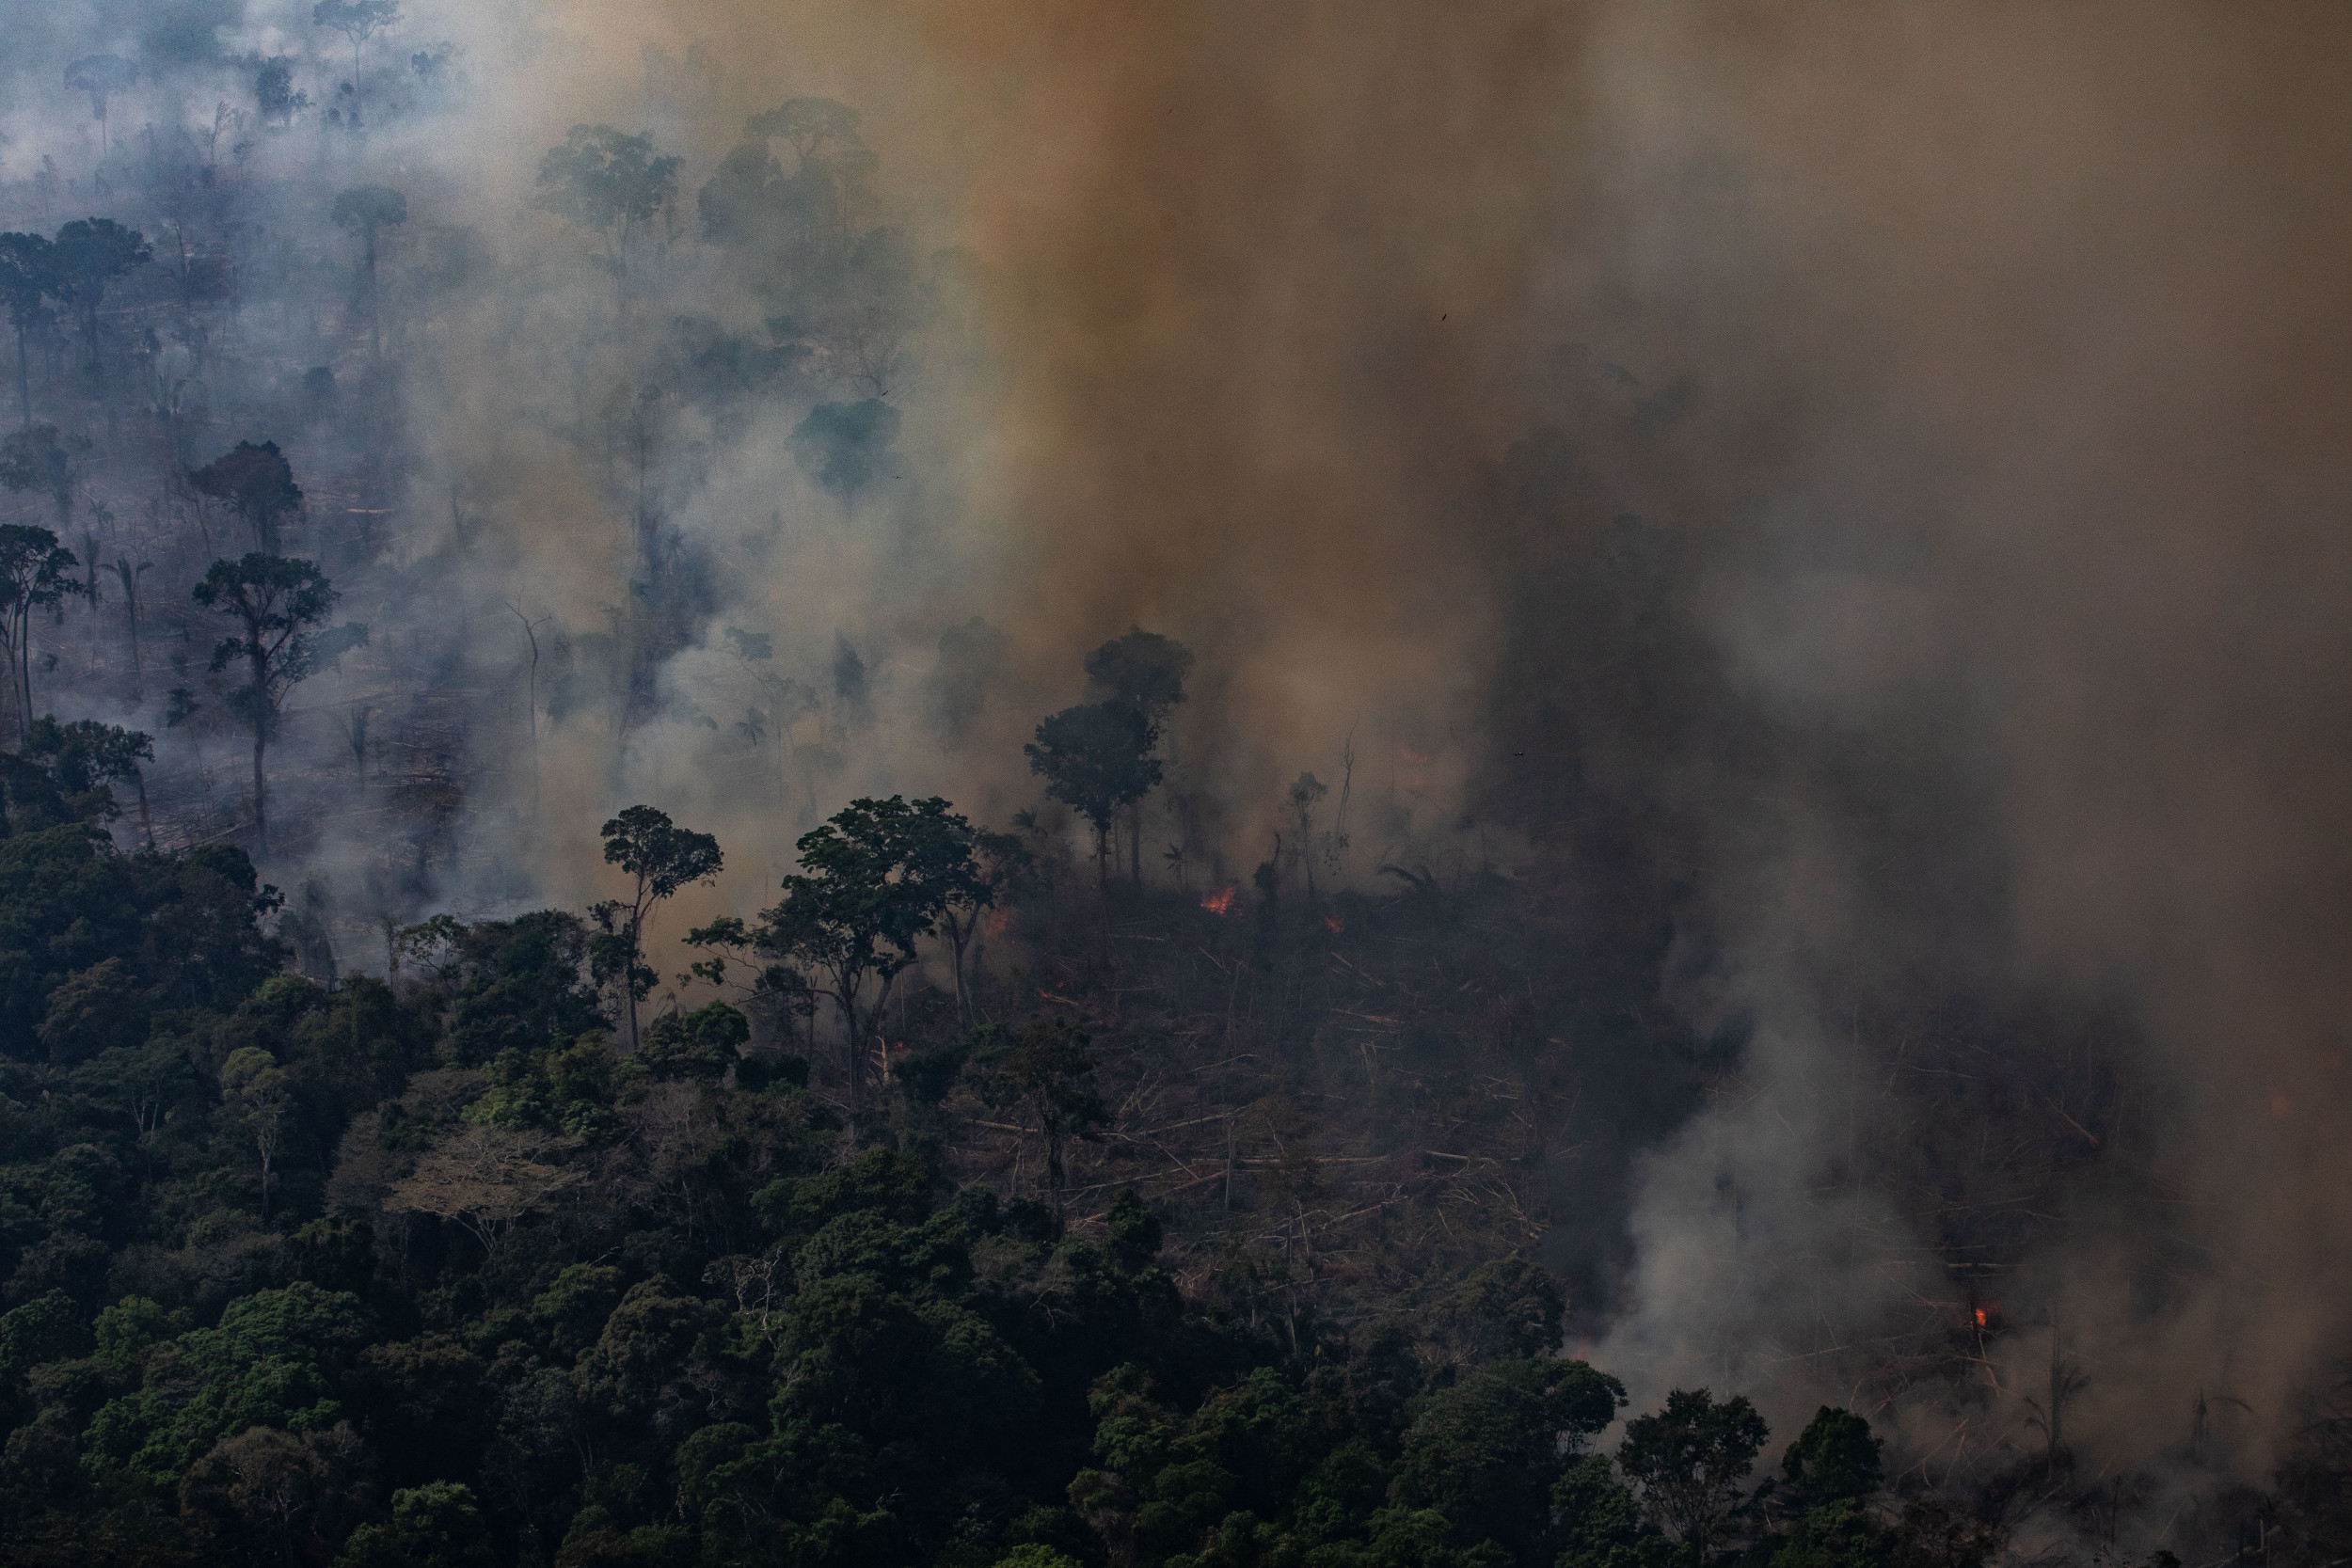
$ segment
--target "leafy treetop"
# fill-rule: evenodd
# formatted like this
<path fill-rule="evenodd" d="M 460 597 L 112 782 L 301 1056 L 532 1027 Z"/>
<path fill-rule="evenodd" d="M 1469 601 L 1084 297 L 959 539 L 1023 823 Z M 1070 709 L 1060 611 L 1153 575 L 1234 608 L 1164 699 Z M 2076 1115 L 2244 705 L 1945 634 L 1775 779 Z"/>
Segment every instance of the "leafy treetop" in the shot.
<path fill-rule="evenodd" d="M 1195 658 L 1189 648 L 1162 634 L 1136 628 L 1098 647 L 1083 661 L 1092 695 L 1103 701 L 1120 702 L 1137 708 L 1155 723 L 1163 720 L 1169 709 L 1185 699 L 1184 682 Z"/>
<path fill-rule="evenodd" d="M 350 231 L 359 231 L 372 238 L 377 229 L 404 224 L 407 219 L 407 208 L 405 194 L 396 188 L 381 185 L 364 185 L 347 189 L 338 194 L 330 207 L 330 219 L 338 228 Z"/>
<path fill-rule="evenodd" d="M 299 511 L 304 499 L 288 462 L 274 440 L 257 444 L 241 440 L 231 451 L 189 475 L 190 484 L 201 494 L 226 502 L 248 522 L 262 551 L 275 554 L 279 520 Z"/>
<path fill-rule="evenodd" d="M 533 204 L 578 226 L 619 242 L 667 208 L 674 197 L 676 171 L 684 160 L 676 155 L 656 155 L 650 134 L 630 135 L 606 125 L 575 125 L 563 145 L 544 154 L 536 181 L 539 194 Z"/>

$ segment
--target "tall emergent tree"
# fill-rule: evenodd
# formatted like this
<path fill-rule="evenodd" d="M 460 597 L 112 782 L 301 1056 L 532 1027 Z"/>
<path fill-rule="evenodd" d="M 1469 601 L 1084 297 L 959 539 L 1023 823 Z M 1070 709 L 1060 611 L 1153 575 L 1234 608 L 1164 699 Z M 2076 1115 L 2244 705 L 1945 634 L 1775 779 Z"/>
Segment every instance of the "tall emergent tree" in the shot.
<path fill-rule="evenodd" d="M 17 709 L 17 730 L 20 742 L 30 733 L 32 708 L 29 651 L 30 630 L 36 611 L 56 605 L 65 597 L 84 590 L 74 573 L 79 562 L 72 552 L 58 544 L 56 534 L 47 529 L 14 524 L 0 526 L 0 642 L 11 663 L 11 687 Z"/>
<path fill-rule="evenodd" d="M 248 720 L 253 731 L 253 803 L 257 839 L 266 848 L 265 752 L 285 695 L 297 683 L 366 640 L 367 626 L 354 622 L 320 630 L 340 595 L 315 562 L 253 551 L 237 561 L 215 560 L 191 594 L 197 604 L 236 618 L 242 634 L 224 639 L 215 647 L 209 667 L 216 673 L 242 659 L 247 681 L 230 695 L 231 709 Z"/>
<path fill-rule="evenodd" d="M 102 158 L 111 156 L 108 113 L 111 95 L 135 86 L 138 72 L 135 65 L 113 54 L 101 54 L 72 60 L 64 68 L 63 84 L 70 89 L 87 93 L 91 101 L 92 118 L 102 124 Z"/>
<path fill-rule="evenodd" d="M 1185 700 L 1184 683 L 1194 661 L 1193 653 L 1182 643 L 1161 634 L 1136 628 L 1102 645 L 1087 656 L 1083 665 L 1093 695 L 1099 700 L 1121 702 L 1136 708 L 1155 724 L 1163 722 L 1171 709 Z"/>
<path fill-rule="evenodd" d="M 603 901 L 591 909 L 601 931 L 591 942 L 591 967 L 599 983 L 619 980 L 627 998 L 631 1052 L 640 1044 L 638 1004 L 649 990 L 657 974 L 643 959 L 643 923 L 654 908 L 688 884 L 712 881 L 723 865 L 722 852 L 714 836 L 676 827 L 667 814 L 642 803 L 627 809 L 601 828 L 606 863 L 618 866 L 635 881 L 631 898 Z"/>
<path fill-rule="evenodd" d="M 761 989 L 774 994 L 814 994 L 833 1000 L 844 1024 L 851 1109 L 859 1103 L 866 1051 L 897 976 L 917 959 L 917 940 L 932 935 L 951 905 L 972 906 L 984 880 L 971 855 L 971 825 L 938 797 L 910 802 L 895 795 L 887 800 L 859 799 L 796 842 L 802 870 L 783 881 L 785 896 L 747 933 L 738 925 L 695 933 L 706 945 L 749 945 L 786 973 L 763 977 Z M 880 983 L 869 1007 L 863 1003 L 868 982 Z"/>
<path fill-rule="evenodd" d="M 288 126 L 294 115 L 309 106 L 309 93 L 293 87 L 293 60 L 283 55 L 262 60 L 256 74 L 254 93 L 258 114 L 263 125 Z"/>
<path fill-rule="evenodd" d="M 1161 634 L 1136 628 L 1098 647 L 1083 661 L 1092 696 L 1101 701 L 1121 703 L 1141 711 L 1156 736 L 1163 730 L 1170 710 L 1185 699 L 1184 681 L 1195 657 L 1184 645 Z M 1132 880 L 1140 887 L 1141 796 L 1129 804 L 1128 832 Z"/>
<path fill-rule="evenodd" d="M 336 227 L 361 237 L 363 293 L 369 318 L 371 353 L 380 357 L 380 321 L 378 274 L 378 237 L 380 230 L 406 223 L 407 210 L 404 193 L 384 185 L 364 185 L 344 190 L 336 197 L 329 212 Z"/>
<path fill-rule="evenodd" d="M 99 369 L 99 308 L 109 283 L 151 259 L 151 249 L 138 230 L 125 229 L 111 218 L 94 217 L 71 221 L 60 228 L 53 244 L 58 297 L 80 306 L 91 370 Z"/>
<path fill-rule="evenodd" d="M 140 578 L 155 564 L 151 562 L 132 562 L 127 556 L 118 558 L 111 567 L 121 588 L 129 632 L 129 646 L 133 663 L 135 682 L 143 681 L 139 636 L 138 588 Z"/>
<path fill-rule="evenodd" d="M 353 46 L 353 71 L 352 87 L 356 101 L 360 88 L 359 51 L 370 37 L 398 21 L 400 13 L 397 0 L 318 0 L 312 10 L 313 24 L 342 33 Z"/>
<path fill-rule="evenodd" d="M 564 144 L 545 153 L 537 175 L 535 206 L 600 237 L 606 248 L 598 261 L 614 279 L 617 310 L 626 311 L 628 255 L 634 240 L 674 201 L 679 155 L 656 155 L 650 133 L 631 136 L 607 125 L 575 125 Z"/>
<path fill-rule="evenodd" d="M 1095 830 L 1099 886 L 1106 895 L 1110 828 L 1120 810 L 1140 799 L 1162 781 L 1162 764 L 1152 753 L 1158 730 L 1142 710 L 1122 701 L 1073 706 L 1049 717 L 1038 725 L 1033 741 L 1024 747 L 1033 771 L 1048 779 L 1048 795 L 1084 815 Z"/>
<path fill-rule="evenodd" d="M 45 237 L 28 232 L 0 233 L 0 309 L 4 309 L 17 340 L 22 425 L 29 430 L 32 424 L 29 392 L 29 335 L 52 316 L 42 300 L 58 295 L 63 288 L 54 246 Z"/>
<path fill-rule="evenodd" d="M 256 445 L 241 440 L 233 450 L 188 476 L 191 485 L 201 494 L 229 503 L 251 527 L 256 546 L 262 554 L 274 555 L 278 551 L 278 520 L 300 510 L 304 494 L 294 482 L 290 466 L 274 440 Z"/>
<path fill-rule="evenodd" d="M 965 957 L 978 932 L 983 912 L 994 906 L 1000 894 L 1018 892 L 1034 871 L 1033 857 L 1016 835 L 970 827 L 961 816 L 949 817 L 956 844 L 971 862 L 972 873 L 954 881 L 940 915 L 950 942 L 960 1024 L 970 1024 Z"/>

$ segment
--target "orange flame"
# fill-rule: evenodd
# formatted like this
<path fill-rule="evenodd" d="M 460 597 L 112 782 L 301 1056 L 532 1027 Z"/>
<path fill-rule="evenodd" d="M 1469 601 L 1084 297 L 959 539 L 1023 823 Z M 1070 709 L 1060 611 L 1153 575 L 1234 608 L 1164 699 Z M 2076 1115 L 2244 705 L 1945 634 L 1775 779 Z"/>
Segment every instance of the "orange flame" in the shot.
<path fill-rule="evenodd" d="M 1238 889 L 1230 886 L 1204 895 L 1200 901 L 1200 907 L 1206 911 L 1221 916 L 1230 913 Z"/>
<path fill-rule="evenodd" d="M 1988 1314 L 1984 1308 L 1977 1308 L 1974 1313 L 1976 1323 L 1980 1329 L 1988 1325 Z"/>
<path fill-rule="evenodd" d="M 1335 914 L 1322 916 L 1322 923 L 1326 929 L 1334 934 L 1342 933 L 1344 929 L 1344 919 Z"/>

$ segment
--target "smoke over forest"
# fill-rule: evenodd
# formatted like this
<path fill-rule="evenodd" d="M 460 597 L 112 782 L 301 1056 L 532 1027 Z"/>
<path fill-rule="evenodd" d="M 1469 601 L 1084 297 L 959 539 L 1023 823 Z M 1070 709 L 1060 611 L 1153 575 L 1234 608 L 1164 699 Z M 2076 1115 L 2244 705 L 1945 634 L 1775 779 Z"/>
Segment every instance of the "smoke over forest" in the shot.
<path fill-rule="evenodd" d="M 1715 6 L 463 6 L 433 0 L 16 2 L 0 67 L 0 287 L 6 287 L 0 838 L 0 1332 L 7 1509 L 51 1560 L 1202 1563 L 1975 1568 L 1987 1560 L 2330 1564 L 2351 1555 L 2344 957 L 2352 941 L 2352 150 L 2338 8 Z M 813 1321 L 842 1224 L 882 1213 L 962 1260 L 890 1288 L 938 1343 L 1002 1349 L 973 1404 L 1027 1411 L 1022 1462 L 907 1457 L 1020 1444 L 972 1414 L 888 1418 Z M 164 1369 L 300 1291 L 368 1317 L 310 1396 L 199 1421 Z M 1789 1440 L 1851 1411 L 1883 1442 L 1867 1487 L 1822 1491 L 1820 1463 L 1645 1470 L 1645 1414 L 1703 1386 Z M 930 831 L 959 835 L 948 890 L 846 961 L 814 908 L 836 845 L 889 842 L 908 889 Z M 1457 1456 L 1509 1378 L 1588 1361 L 1574 1384 L 1507 1509 Z M 1280 1384 L 1301 1476 L 1258 1485 L 1232 1412 Z M 426 1384 L 483 1430 L 435 1437 Z"/>

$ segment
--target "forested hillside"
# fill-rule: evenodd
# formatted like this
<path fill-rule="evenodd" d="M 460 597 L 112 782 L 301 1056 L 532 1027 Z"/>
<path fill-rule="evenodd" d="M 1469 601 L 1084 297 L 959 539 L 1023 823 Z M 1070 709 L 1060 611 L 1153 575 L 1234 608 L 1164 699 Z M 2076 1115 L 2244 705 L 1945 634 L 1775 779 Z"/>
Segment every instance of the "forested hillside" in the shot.
<path fill-rule="evenodd" d="M 1591 1445 L 1626 1402 L 1617 1380 L 1560 1352 L 1564 1291 L 1532 1258 L 1554 1203 L 1545 1128 L 1576 1096 L 1529 1048 L 1508 939 L 1535 914 L 1499 883 L 1282 904 L 1270 864 L 1255 906 L 1102 894 L 1083 863 L 1054 867 L 933 802 L 862 801 L 802 842 L 804 867 L 771 911 L 695 933 L 717 978 L 774 1029 L 723 1000 L 645 1020 L 632 1050 L 595 982 L 641 965 L 627 908 L 405 927 L 391 979 L 305 980 L 263 926 L 281 902 L 235 847 L 168 856 L 110 845 L 106 786 L 74 791 L 70 750 L 6 764 L 6 1500 L 12 1561 L 1265 1563 L 1661 1565 L 1740 1549 L 1778 1563 L 1979 1560 L 1979 1528 L 1915 1504 L 1894 1530 L 1864 1510 L 1886 1480 L 1860 1418 L 1825 1411 L 1750 1501 L 1767 1430 L 1746 1402 L 1694 1393 L 1628 1427 L 1618 1467 Z M 641 807 L 606 825 L 617 882 L 661 891 L 716 864 L 717 845 Z M 1003 979 L 976 964 L 961 999 L 904 968 L 959 917 L 1036 957 Z"/>
<path fill-rule="evenodd" d="M 2245 8 L 2121 24 L 1981 8 L 1023 6 L 409 0 L 114 0 L 0 14 L 0 1562 L 723 1568 L 2342 1568 L 2352 1557 L 2344 951 L 2352 932 L 2342 409 L 2352 404 L 2342 38 Z"/>

